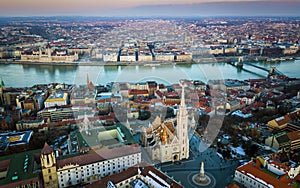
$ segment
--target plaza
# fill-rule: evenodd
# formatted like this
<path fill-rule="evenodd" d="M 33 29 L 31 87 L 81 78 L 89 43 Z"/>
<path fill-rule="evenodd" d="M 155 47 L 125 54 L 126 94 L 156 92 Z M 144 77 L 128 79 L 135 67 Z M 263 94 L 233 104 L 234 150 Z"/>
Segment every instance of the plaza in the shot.
<path fill-rule="evenodd" d="M 201 152 L 197 150 L 190 149 L 190 158 L 179 162 L 169 163 L 157 164 L 158 169 L 159 168 L 169 176 L 174 178 L 175 180 L 179 182 L 185 187 L 191 188 L 202 187 L 211 187 L 224 188 L 229 184 L 233 182 L 234 174 L 235 170 L 238 165 L 238 161 L 230 160 L 225 160 L 220 157 L 215 150 L 211 148 L 207 148 L 207 149 Z M 206 186 L 201 186 L 194 183 L 192 179 L 194 175 L 199 173 L 200 169 L 200 165 L 203 160 L 205 167 L 205 173 L 213 180 L 210 184 Z"/>

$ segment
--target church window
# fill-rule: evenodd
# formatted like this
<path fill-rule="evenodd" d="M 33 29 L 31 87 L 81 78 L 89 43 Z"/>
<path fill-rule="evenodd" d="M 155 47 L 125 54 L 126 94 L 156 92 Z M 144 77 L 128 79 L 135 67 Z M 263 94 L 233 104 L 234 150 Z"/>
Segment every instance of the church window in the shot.
<path fill-rule="evenodd" d="M 48 173 L 51 173 L 51 169 L 48 169 Z"/>

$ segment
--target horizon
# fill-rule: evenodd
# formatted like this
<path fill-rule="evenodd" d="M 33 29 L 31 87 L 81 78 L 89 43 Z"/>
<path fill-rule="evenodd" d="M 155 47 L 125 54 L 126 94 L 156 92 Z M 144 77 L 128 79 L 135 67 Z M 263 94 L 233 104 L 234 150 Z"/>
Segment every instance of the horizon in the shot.
<path fill-rule="evenodd" d="M 1 4 L 0 11 L 1 9 L 0 17 L 45 17 L 68 16 L 99 17 L 160 17 L 164 16 L 169 17 L 223 17 L 221 16 L 239 17 L 243 16 L 248 17 L 264 17 L 268 16 L 285 17 L 296 17 L 300 16 L 300 0 L 292 0 L 283 2 L 276 0 L 242 0 L 238 1 L 234 0 L 216 0 L 212 1 L 200 0 L 191 0 L 187 1 L 179 0 L 174 1 L 166 0 L 159 2 L 155 0 L 153 2 L 147 1 L 140 2 L 136 0 L 127 0 L 114 6 L 111 2 L 103 1 L 99 2 L 94 0 L 86 0 L 85 3 L 67 0 L 62 3 L 56 0 L 49 2 L 51 3 L 45 2 L 40 6 L 35 0 L 30 0 L 27 2 L 17 2 L 20 0 L 5 0 Z M 60 7 L 56 5 L 61 4 Z"/>

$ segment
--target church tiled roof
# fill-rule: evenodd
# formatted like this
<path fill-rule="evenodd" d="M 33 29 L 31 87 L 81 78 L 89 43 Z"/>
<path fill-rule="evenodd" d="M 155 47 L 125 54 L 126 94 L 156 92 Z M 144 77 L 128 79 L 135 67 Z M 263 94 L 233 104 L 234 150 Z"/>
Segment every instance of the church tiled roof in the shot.
<path fill-rule="evenodd" d="M 51 154 L 53 151 L 53 149 L 46 143 L 45 143 L 41 153 L 44 154 Z"/>

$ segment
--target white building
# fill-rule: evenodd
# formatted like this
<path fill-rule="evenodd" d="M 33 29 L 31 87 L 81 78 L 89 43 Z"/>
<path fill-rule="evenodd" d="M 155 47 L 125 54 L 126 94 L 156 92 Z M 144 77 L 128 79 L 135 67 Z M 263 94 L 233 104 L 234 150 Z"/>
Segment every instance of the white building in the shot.
<path fill-rule="evenodd" d="M 266 159 L 259 157 L 254 160 L 247 163 L 241 166 L 236 169 L 235 174 L 234 180 L 239 183 L 248 188 L 285 188 L 298 187 L 300 183 L 296 182 L 299 177 L 300 167 L 295 168 L 291 168 L 273 159 Z"/>
<path fill-rule="evenodd" d="M 125 187 L 144 188 L 148 187 L 163 188 L 167 188 L 165 187 L 174 188 L 181 188 L 183 187 L 174 180 L 154 167 L 149 164 L 145 163 L 144 163 L 131 167 L 126 170 L 122 172 L 102 179 L 86 186 L 87 188 L 110 187 L 127 188 Z"/>
<path fill-rule="evenodd" d="M 104 54 L 103 57 L 103 61 L 106 62 L 117 62 L 118 58 L 118 53 L 107 53 L 109 54 Z"/>
<path fill-rule="evenodd" d="M 45 144 L 43 151 L 48 151 L 42 153 L 41 158 L 43 168 L 43 172 L 44 186 L 48 188 L 51 184 L 51 187 L 67 187 L 94 182 L 104 177 L 123 171 L 132 166 L 139 164 L 141 161 L 141 150 L 137 144 L 131 145 L 126 145 L 109 149 L 103 149 L 97 150 L 93 152 L 72 157 L 63 159 L 55 159 L 53 150 L 49 146 Z M 43 165 L 49 163 L 50 160 L 51 165 Z"/>
<path fill-rule="evenodd" d="M 136 56 L 134 55 L 120 55 L 120 62 L 132 62 L 136 61 Z"/>

